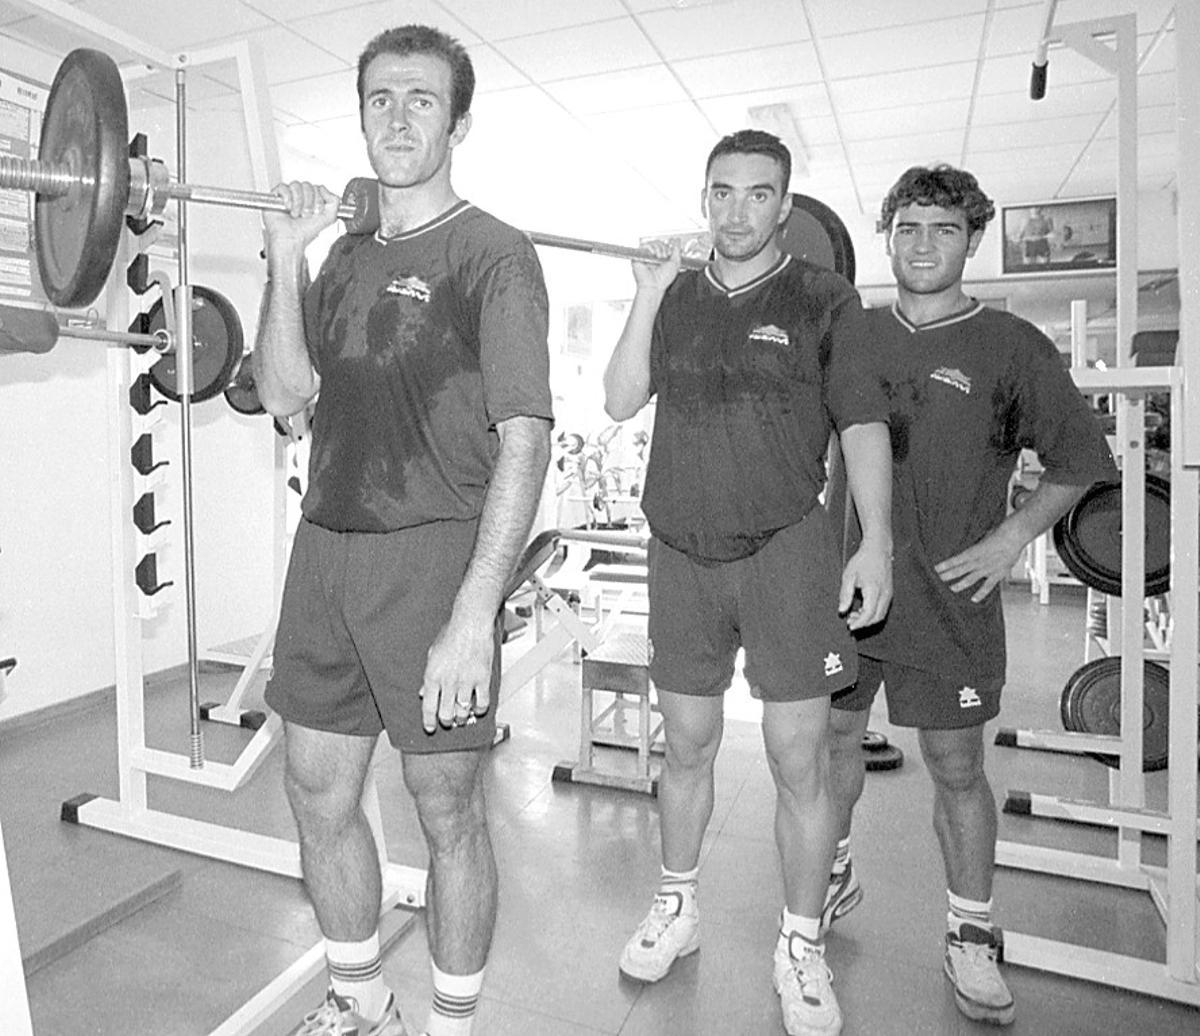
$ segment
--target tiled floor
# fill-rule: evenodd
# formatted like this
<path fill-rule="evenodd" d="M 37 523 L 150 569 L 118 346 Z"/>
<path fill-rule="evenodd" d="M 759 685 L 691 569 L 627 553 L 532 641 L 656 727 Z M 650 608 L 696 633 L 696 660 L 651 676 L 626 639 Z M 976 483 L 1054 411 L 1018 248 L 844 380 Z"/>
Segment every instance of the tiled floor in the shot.
<path fill-rule="evenodd" d="M 717 770 L 717 801 L 702 860 L 703 949 L 655 986 L 643 987 L 619 977 L 615 962 L 623 941 L 644 912 L 658 873 L 657 814 L 654 800 L 637 794 L 550 782 L 553 765 L 573 756 L 578 735 L 578 669 L 563 660 L 501 705 L 514 737 L 492 754 L 489 778 L 490 812 L 501 877 L 501 911 L 476 1033 L 544 1036 L 774 1036 L 783 1032 L 768 973 L 781 890 L 771 827 L 773 799 L 757 726 L 747 718 L 729 718 Z M 23 949 L 36 952 L 144 888 L 160 894 L 155 900 L 29 976 L 29 996 L 37 1036 L 206 1034 L 319 938 L 299 883 L 60 822 L 60 803 L 82 792 L 116 793 L 115 721 L 109 706 L 61 717 L 41 728 L 0 734 L 0 803 Z M 871 723 L 907 752 L 902 769 L 869 775 L 853 838 L 866 901 L 831 934 L 828 951 L 849 1034 L 950 1036 L 982 1029 L 959 1017 L 940 968 L 945 885 L 930 825 L 930 788 L 912 736 L 876 716 Z M 1000 871 L 996 891 L 999 920 L 1014 929 L 1163 959 L 1163 927 L 1147 895 L 1013 871 Z M 1004 726 L 1058 729 L 1058 692 L 1082 659 L 1083 596 L 1060 588 L 1046 607 L 1016 587 L 1008 589 L 1011 657 Z M 1015 1034 L 1137 1032 L 1142 1036 L 1200 1031 L 1200 1011 L 1016 966 L 1007 975 L 1019 1003 Z M 291 836 L 276 752 L 249 786 L 231 795 L 154 783 L 150 804 L 278 836 Z M 1106 800 L 1109 772 L 1093 761 L 1007 748 L 991 748 L 989 766 L 998 800 L 1011 788 Z M 420 1022 L 429 997 L 428 958 L 420 917 L 385 957 L 385 972 L 410 1016 Z M 423 867 L 424 857 L 394 757 L 377 766 L 392 860 Z M 1003 815 L 1000 837 L 1098 852 L 1110 851 L 1112 836 L 1106 831 Z M 153 745 L 185 751 L 186 691 L 177 685 L 149 692 L 148 739 Z M 210 757 L 230 760 L 247 735 L 215 726 L 207 734 Z M 234 678 L 206 672 L 204 697 L 223 698 Z M 753 715 L 753 703 L 731 699 L 730 715 Z M 1151 796 L 1162 796 L 1161 773 L 1151 781 Z M 320 979 L 300 1011 L 320 995 Z"/>

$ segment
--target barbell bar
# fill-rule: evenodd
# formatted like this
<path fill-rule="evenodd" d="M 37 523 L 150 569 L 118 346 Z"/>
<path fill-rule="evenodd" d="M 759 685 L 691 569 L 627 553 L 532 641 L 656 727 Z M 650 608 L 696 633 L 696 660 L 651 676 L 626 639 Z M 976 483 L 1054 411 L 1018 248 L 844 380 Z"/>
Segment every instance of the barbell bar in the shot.
<path fill-rule="evenodd" d="M 88 306 L 102 290 L 116 255 L 125 216 L 143 219 L 160 213 L 169 200 L 271 211 L 286 211 L 286 204 L 275 194 L 173 182 L 161 161 L 127 155 L 128 109 L 117 64 L 101 51 L 79 47 L 64 58 L 49 92 L 36 160 L 0 155 L 0 188 L 30 191 L 37 195 L 34 224 L 38 266 L 44 290 L 52 303 L 65 309 Z M 357 177 L 349 182 L 337 210 L 350 233 L 373 233 L 380 227 L 377 181 Z M 533 243 L 619 258 L 658 261 L 651 251 L 576 238 L 526 231 Z M 684 266 L 703 268 L 704 259 L 684 257 Z"/>
<path fill-rule="evenodd" d="M 46 353 L 53 349 L 60 337 L 100 341 L 137 347 L 144 351 L 153 349 L 160 353 L 173 352 L 173 336 L 165 327 L 148 334 L 72 324 L 62 325 L 52 312 L 5 305 L 0 305 L 0 352 Z"/>

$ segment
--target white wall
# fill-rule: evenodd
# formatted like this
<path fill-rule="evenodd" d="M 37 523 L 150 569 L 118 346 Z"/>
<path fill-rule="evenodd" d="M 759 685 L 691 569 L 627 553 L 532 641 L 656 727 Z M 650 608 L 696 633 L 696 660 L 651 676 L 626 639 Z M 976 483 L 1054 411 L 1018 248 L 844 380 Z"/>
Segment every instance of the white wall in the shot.
<path fill-rule="evenodd" d="M 0 705 L 0 721 L 114 684 L 112 533 L 109 486 L 117 467 L 129 458 L 111 454 L 109 407 L 126 405 L 109 397 L 104 343 L 62 340 L 46 355 L 0 354 L 0 456 L 4 465 L 0 499 L 0 656 L 16 656 L 19 666 L 6 681 L 7 701 Z M 268 418 L 237 415 L 218 397 L 193 408 L 194 489 L 198 643 L 201 649 L 261 633 L 269 620 L 273 596 L 273 496 L 276 435 Z M 193 205 L 190 217 L 191 283 L 209 286 L 230 298 L 239 313 L 249 347 L 254 334 L 263 268 L 258 214 Z M 169 606 L 144 626 L 143 661 L 147 673 L 182 664 L 187 656 L 184 610 L 179 406 L 170 403 L 168 417 L 154 433 L 156 457 L 172 461 L 156 497 L 157 517 L 172 519 L 159 554 L 159 580 L 173 580 Z M 252 180 L 240 113 L 193 119 L 189 127 L 189 181 L 243 187 Z M 174 169 L 174 114 L 168 108 L 131 113 L 130 132 L 147 131 L 151 151 Z M 14 72 L 49 82 L 57 64 L 5 39 L 3 63 Z"/>

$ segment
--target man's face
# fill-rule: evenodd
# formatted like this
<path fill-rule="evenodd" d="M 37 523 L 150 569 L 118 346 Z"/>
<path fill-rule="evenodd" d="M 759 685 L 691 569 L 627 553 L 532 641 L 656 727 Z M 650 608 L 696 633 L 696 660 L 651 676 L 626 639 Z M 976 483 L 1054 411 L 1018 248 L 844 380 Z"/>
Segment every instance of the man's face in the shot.
<path fill-rule="evenodd" d="M 470 124 L 469 113 L 461 117 L 456 125 L 451 124 L 452 73 L 448 63 L 438 56 L 419 53 L 403 55 L 384 53 L 371 60 L 364 75 L 362 125 L 372 166 L 382 184 L 389 187 L 412 187 L 427 182 L 448 169 L 450 152 L 465 136 Z"/>
<path fill-rule="evenodd" d="M 983 234 L 982 229 L 969 234 L 965 215 L 959 209 L 947 209 L 932 205 L 909 204 L 897 210 L 887 240 L 886 250 L 891 259 L 893 273 L 900 287 L 913 294 L 936 294 L 953 288 L 961 282 L 966 260 L 974 255 Z"/>
<path fill-rule="evenodd" d="M 701 200 L 702 210 L 708 218 L 715 250 L 722 257 L 734 260 L 746 260 L 754 257 L 772 242 L 779 226 L 786 220 L 791 207 L 791 199 L 781 182 L 781 170 L 777 160 L 765 155 L 733 153 L 719 156 L 711 166 Z"/>

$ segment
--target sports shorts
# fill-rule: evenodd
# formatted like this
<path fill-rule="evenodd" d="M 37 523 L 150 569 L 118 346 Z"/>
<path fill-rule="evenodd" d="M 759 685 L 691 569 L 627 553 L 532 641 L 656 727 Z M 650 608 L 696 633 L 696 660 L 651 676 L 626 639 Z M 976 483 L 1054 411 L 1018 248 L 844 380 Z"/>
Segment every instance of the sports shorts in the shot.
<path fill-rule="evenodd" d="M 826 511 L 817 505 L 800 522 L 777 531 L 754 555 L 736 561 L 701 563 L 653 538 L 648 547 L 650 675 L 656 686 L 668 692 L 699 696 L 721 695 L 732 681 L 738 648 L 745 650 L 745 675 L 754 696 L 767 701 L 795 701 L 825 696 L 854 683 L 858 670 L 854 640 L 837 609 L 841 575 L 839 555 Z"/>
<path fill-rule="evenodd" d="M 899 664 L 860 656 L 858 682 L 854 687 L 834 695 L 830 704 L 835 708 L 847 711 L 869 710 L 881 683 L 884 687 L 889 721 L 896 726 L 924 729 L 956 729 L 980 725 L 998 716 L 1003 681 L 999 679 L 973 686 L 966 685 L 961 681 Z"/>
<path fill-rule="evenodd" d="M 385 533 L 334 532 L 302 519 L 294 537 L 274 649 L 273 675 L 264 694 L 267 704 L 287 722 L 322 731 L 372 737 L 386 729 L 391 744 L 406 752 L 427 753 L 473 749 L 492 743 L 499 673 L 500 626 L 497 622 L 489 711 L 466 725 L 447 729 L 438 725 L 433 735 L 423 731 L 421 691 L 428 650 L 448 619 L 474 547 L 477 521 L 441 521 Z"/>

